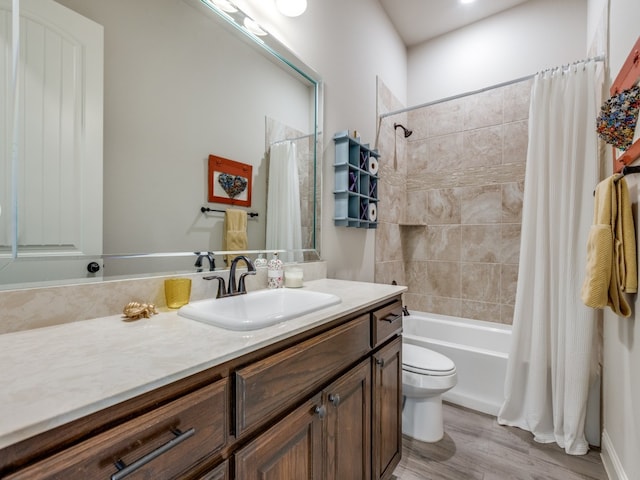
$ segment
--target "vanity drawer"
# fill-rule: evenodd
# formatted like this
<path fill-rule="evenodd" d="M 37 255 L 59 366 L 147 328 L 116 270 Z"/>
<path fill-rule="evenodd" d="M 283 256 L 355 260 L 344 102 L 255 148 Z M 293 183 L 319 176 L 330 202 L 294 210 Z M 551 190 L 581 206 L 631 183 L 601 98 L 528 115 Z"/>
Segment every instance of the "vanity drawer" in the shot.
<path fill-rule="evenodd" d="M 42 479 L 87 480 L 151 479 L 160 480 L 174 478 L 201 459 L 222 448 L 227 441 L 228 395 L 228 381 L 224 379 L 187 395 L 76 445 L 9 476 L 5 480 L 38 480 Z M 123 468 L 130 470 L 129 475 Z"/>
<path fill-rule="evenodd" d="M 381 344 L 386 340 L 394 335 L 401 333 L 402 329 L 402 305 L 401 301 L 395 301 L 395 302 L 373 312 L 372 313 L 372 342 L 374 347 L 375 347 Z"/>
<path fill-rule="evenodd" d="M 236 404 L 237 420 L 236 433 L 238 437 L 245 432 L 267 421 L 275 415 L 283 412 L 305 395 L 313 393 L 331 378 L 370 351 L 370 324 L 368 315 L 363 315 L 347 323 L 322 334 L 241 369 L 236 372 Z"/>

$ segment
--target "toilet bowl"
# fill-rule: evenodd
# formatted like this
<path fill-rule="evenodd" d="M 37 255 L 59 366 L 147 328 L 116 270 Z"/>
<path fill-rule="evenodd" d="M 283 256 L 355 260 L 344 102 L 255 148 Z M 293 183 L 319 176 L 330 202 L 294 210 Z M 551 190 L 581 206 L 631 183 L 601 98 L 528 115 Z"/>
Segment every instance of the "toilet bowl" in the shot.
<path fill-rule="evenodd" d="M 402 430 L 405 435 L 424 442 L 436 442 L 443 438 L 442 394 L 455 386 L 457 382 L 457 377 L 455 365 L 448 357 L 420 346 L 404 343 L 403 348 L 403 373 L 403 392 L 404 400 L 402 416 Z"/>

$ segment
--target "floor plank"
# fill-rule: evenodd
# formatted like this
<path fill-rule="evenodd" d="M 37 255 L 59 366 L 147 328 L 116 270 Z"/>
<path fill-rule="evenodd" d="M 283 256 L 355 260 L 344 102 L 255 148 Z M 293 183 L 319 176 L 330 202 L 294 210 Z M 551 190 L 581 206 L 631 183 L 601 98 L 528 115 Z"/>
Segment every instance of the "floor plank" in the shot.
<path fill-rule="evenodd" d="M 608 480 L 601 461 L 599 451 L 591 450 L 587 455 L 577 456 L 568 455 L 555 444 L 541 444 L 534 441 L 530 433 L 517 428 L 498 425 L 494 417 L 446 403 L 443 406 L 444 412 L 445 437 L 438 443 L 424 443 L 403 436 L 403 458 L 392 476 L 392 480 Z"/>

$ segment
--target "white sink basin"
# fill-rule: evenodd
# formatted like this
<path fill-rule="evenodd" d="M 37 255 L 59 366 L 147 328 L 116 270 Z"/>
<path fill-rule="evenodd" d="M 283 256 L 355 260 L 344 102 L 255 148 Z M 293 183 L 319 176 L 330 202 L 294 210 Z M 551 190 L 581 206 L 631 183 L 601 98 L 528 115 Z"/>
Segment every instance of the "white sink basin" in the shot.
<path fill-rule="evenodd" d="M 315 311 L 338 304 L 342 301 L 338 296 L 314 291 L 285 289 L 260 290 L 241 295 L 216 299 L 209 299 L 192 302 L 180 308 L 177 313 L 184 317 L 210 324 L 230 330 L 246 331 L 264 328 Z"/>

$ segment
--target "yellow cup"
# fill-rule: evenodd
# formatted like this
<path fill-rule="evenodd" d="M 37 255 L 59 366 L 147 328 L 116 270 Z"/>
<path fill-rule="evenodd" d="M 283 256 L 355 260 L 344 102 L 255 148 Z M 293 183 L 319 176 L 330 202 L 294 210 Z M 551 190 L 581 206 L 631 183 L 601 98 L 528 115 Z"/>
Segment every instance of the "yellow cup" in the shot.
<path fill-rule="evenodd" d="M 191 279 L 187 278 L 173 278 L 171 279 L 166 279 L 164 282 L 165 297 L 168 308 L 178 308 L 189 303 L 191 288 Z"/>

